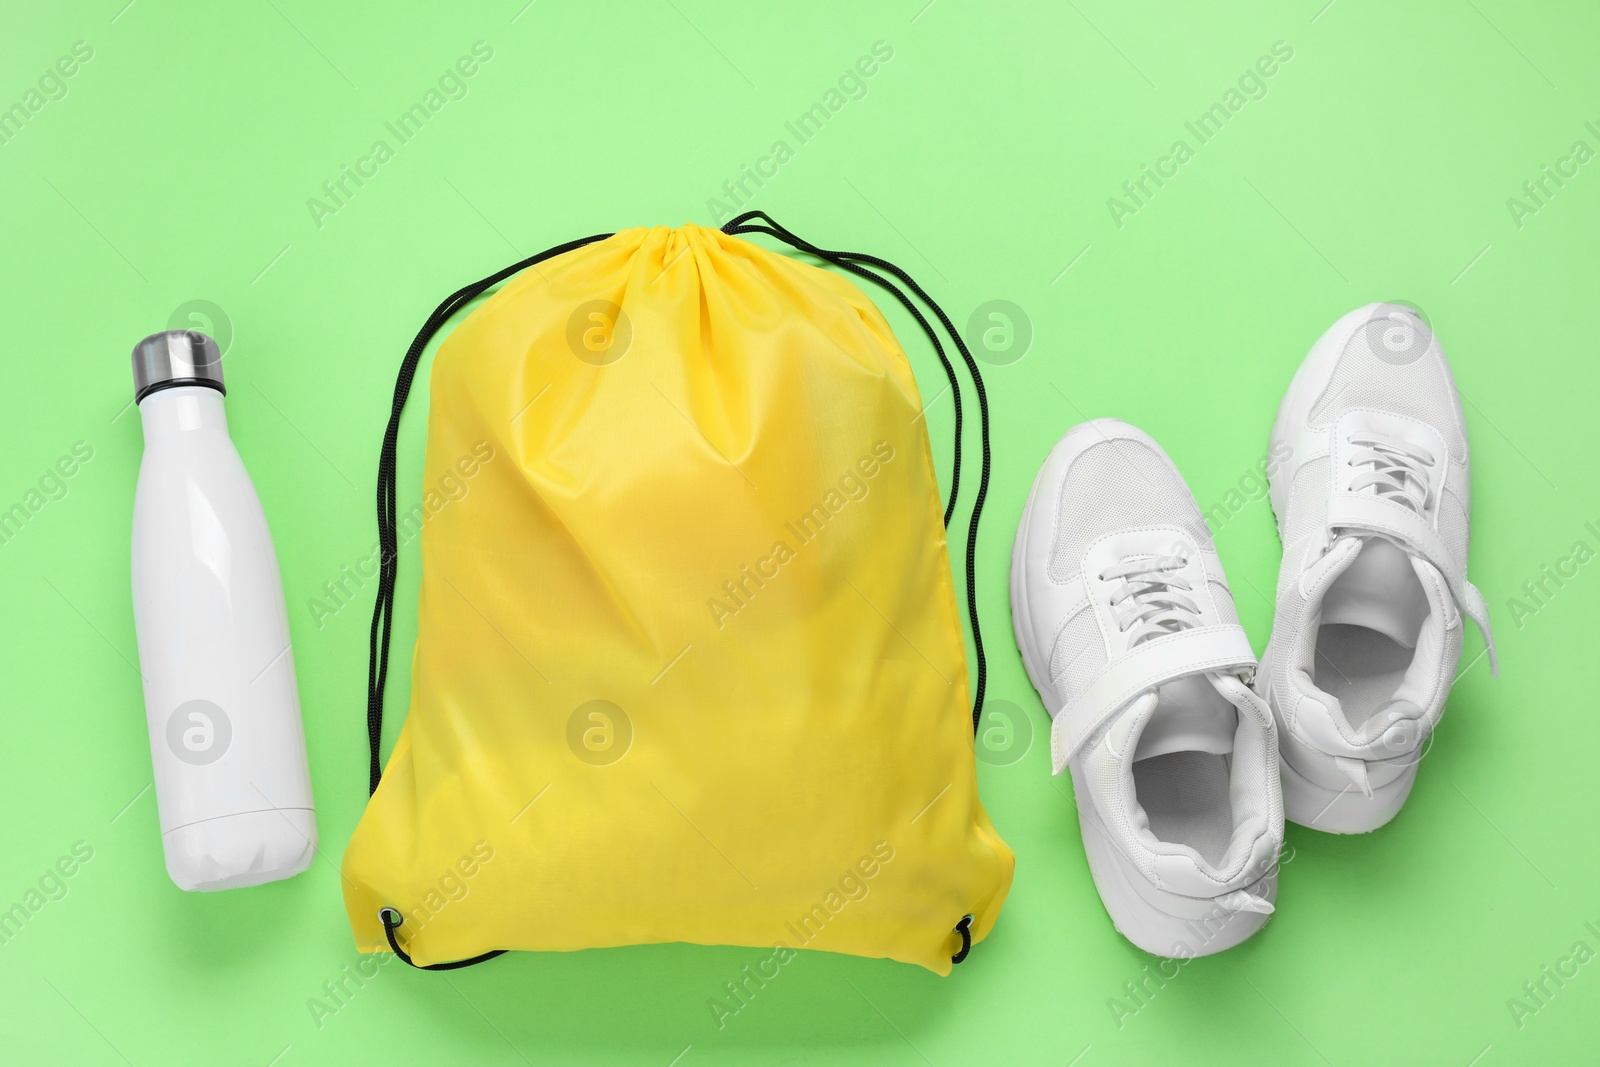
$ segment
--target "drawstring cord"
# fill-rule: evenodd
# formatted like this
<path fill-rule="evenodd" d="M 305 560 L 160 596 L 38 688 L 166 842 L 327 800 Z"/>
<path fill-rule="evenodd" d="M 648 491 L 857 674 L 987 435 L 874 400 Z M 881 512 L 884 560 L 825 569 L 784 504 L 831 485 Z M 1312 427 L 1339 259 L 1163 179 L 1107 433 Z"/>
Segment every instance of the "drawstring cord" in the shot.
<path fill-rule="evenodd" d="M 981 374 L 967 346 L 942 308 L 904 270 L 881 258 L 862 253 L 822 249 L 787 230 L 763 211 L 747 211 L 724 224 L 723 231 L 731 235 L 755 232 L 764 233 L 870 281 L 891 293 L 911 312 L 932 343 L 942 363 L 956 400 L 955 438 L 951 493 L 944 520 L 948 526 L 959 486 L 962 425 L 960 394 L 957 377 L 934 330 L 904 292 L 888 279 L 863 267 L 863 263 L 876 267 L 899 279 L 930 308 L 958 349 L 973 380 L 979 406 L 981 441 L 981 467 L 979 483 L 969 525 L 966 550 L 967 609 L 973 636 L 976 664 L 976 681 L 972 714 L 974 734 L 979 726 L 986 689 L 987 669 L 976 598 L 976 549 L 981 515 L 987 495 L 991 470 L 991 451 L 988 401 Z M 751 219 L 758 219 L 768 225 L 749 225 Z"/>
<path fill-rule="evenodd" d="M 987 496 L 992 460 L 987 397 L 979 367 L 945 311 L 903 270 L 889 261 L 863 253 L 823 249 L 793 234 L 763 211 L 747 211 L 722 226 L 728 235 L 763 233 L 870 281 L 892 294 L 911 314 L 931 342 L 948 379 L 955 403 L 955 418 L 951 488 L 943 520 L 948 528 L 957 500 L 961 462 L 962 412 L 959 381 L 935 330 L 904 291 L 887 278 L 861 265 L 865 263 L 899 279 L 930 308 L 958 349 L 973 380 L 979 404 L 982 461 L 979 484 L 968 530 L 966 559 L 967 603 L 977 665 L 972 717 L 974 733 L 979 727 L 986 686 L 986 664 L 976 599 L 976 545 L 981 514 Z M 971 928 L 975 916 L 968 914 L 953 928 L 961 937 L 961 948 L 951 959 L 954 966 L 965 961 L 972 947 Z M 767 225 L 752 225 L 750 220 L 759 220 Z"/>
<path fill-rule="evenodd" d="M 381 777 L 380 747 L 395 587 L 398 565 L 396 483 L 396 448 L 401 416 L 408 398 L 418 365 L 428 343 L 447 320 L 489 288 L 531 266 L 613 235 L 599 234 L 562 244 L 513 264 L 452 294 L 431 313 L 409 348 L 400 369 L 380 455 L 377 485 L 377 511 L 380 552 L 380 567 L 375 608 L 369 638 L 369 682 L 367 720 L 369 747 L 369 795 L 375 792 Z"/>
<path fill-rule="evenodd" d="M 399 945 L 395 932 L 404 921 L 403 917 L 397 909 L 390 907 L 384 907 L 379 910 L 379 917 L 384 929 L 389 946 L 399 959 L 415 969 L 435 971 L 443 971 L 459 969 L 481 963 L 504 954 L 506 950 L 494 950 L 466 959 L 430 965 L 416 965 L 412 959 Z"/>
<path fill-rule="evenodd" d="M 369 794 L 375 792 L 382 775 L 380 756 L 383 709 L 398 563 L 396 481 L 396 456 L 399 425 L 422 354 L 438 330 L 456 313 L 494 285 L 531 266 L 613 235 L 598 234 L 559 245 L 523 260 L 456 291 L 434 310 L 414 339 L 402 363 L 380 454 L 377 488 L 377 512 L 380 548 L 380 568 L 376 601 L 369 639 L 369 681 L 367 719 L 369 750 Z M 399 910 L 386 906 L 378 912 L 391 950 L 406 964 L 423 970 L 452 970 L 484 962 L 502 954 L 504 950 L 491 951 L 468 959 L 419 967 L 400 946 L 395 932 L 404 921 Z"/>
<path fill-rule="evenodd" d="M 401 365 L 380 454 L 377 489 L 380 566 L 376 601 L 369 639 L 369 678 L 367 720 L 369 748 L 369 795 L 375 792 L 383 774 L 380 756 L 383 711 L 398 565 L 397 512 L 397 445 L 400 422 L 423 352 L 441 327 L 460 310 L 490 288 L 534 265 L 614 235 L 607 233 L 577 239 L 536 254 L 456 291 L 436 308 L 416 335 Z M 931 342 L 948 379 L 956 403 L 951 488 L 943 519 L 948 528 L 958 496 L 961 465 L 962 409 L 959 380 L 938 336 L 914 302 L 890 280 L 861 265 L 866 263 L 899 279 L 932 310 L 959 351 L 973 379 L 979 402 L 982 456 L 979 484 L 968 530 L 966 562 L 968 612 L 978 666 L 972 717 L 975 733 L 981 716 L 987 673 L 976 602 L 975 575 L 976 538 L 991 473 L 990 431 L 987 398 L 977 364 L 946 313 L 905 271 L 885 260 L 863 253 L 822 249 L 789 232 L 764 212 L 751 211 L 730 220 L 722 229 L 728 235 L 761 232 L 873 282 L 890 293 L 909 311 Z M 415 969 L 445 971 L 475 965 L 502 955 L 506 950 L 493 950 L 468 959 L 420 966 L 400 946 L 396 933 L 405 919 L 397 909 L 385 906 L 378 912 L 388 944 L 397 957 Z M 951 964 L 963 963 L 971 949 L 971 925 L 975 916 L 968 914 L 954 928 L 962 942 Z M 747 225 L 752 218 L 768 225 Z"/>
<path fill-rule="evenodd" d="M 953 956 L 951 961 L 953 965 L 959 965 L 968 957 L 972 946 L 971 927 L 975 916 L 968 914 L 961 919 L 954 929 L 961 936 L 961 949 Z"/>
<path fill-rule="evenodd" d="M 857 253 L 828 251 L 818 248 L 784 228 L 763 212 L 750 211 L 726 223 L 722 231 L 730 235 L 761 233 L 777 238 L 800 250 L 824 259 L 849 272 L 872 281 L 892 294 L 914 318 L 931 342 L 943 368 L 952 392 L 954 404 L 953 460 L 950 492 L 943 515 L 943 525 L 949 526 L 959 494 L 962 450 L 963 407 L 959 380 L 939 338 L 919 309 L 906 294 L 891 282 L 847 260 L 852 260 L 857 257 L 887 266 L 909 282 L 909 277 L 887 262 Z M 765 226 L 746 224 L 750 218 L 758 218 L 769 224 Z M 933 302 L 923 294 L 923 299 Z"/>

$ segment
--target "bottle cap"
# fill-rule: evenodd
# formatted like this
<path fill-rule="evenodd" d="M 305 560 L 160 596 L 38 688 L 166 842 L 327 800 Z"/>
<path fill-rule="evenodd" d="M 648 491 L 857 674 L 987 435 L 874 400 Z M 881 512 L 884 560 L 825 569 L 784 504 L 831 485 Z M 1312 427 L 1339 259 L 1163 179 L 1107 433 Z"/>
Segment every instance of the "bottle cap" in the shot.
<path fill-rule="evenodd" d="M 191 330 L 168 330 L 145 337 L 132 350 L 132 364 L 137 403 L 151 393 L 169 387 L 195 385 L 206 386 L 225 393 L 220 351 L 215 341 L 204 333 Z"/>

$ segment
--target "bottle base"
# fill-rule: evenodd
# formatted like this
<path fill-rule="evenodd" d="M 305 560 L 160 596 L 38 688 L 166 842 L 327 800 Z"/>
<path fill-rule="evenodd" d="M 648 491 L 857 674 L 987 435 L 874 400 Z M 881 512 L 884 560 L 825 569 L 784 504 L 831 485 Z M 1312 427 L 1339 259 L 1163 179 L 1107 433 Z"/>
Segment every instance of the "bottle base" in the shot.
<path fill-rule="evenodd" d="M 315 858 L 317 839 L 314 810 L 308 807 L 255 811 L 205 820 L 183 826 L 162 835 L 168 874 L 180 890 L 205 892 L 253 886 L 291 877 L 307 869 Z"/>

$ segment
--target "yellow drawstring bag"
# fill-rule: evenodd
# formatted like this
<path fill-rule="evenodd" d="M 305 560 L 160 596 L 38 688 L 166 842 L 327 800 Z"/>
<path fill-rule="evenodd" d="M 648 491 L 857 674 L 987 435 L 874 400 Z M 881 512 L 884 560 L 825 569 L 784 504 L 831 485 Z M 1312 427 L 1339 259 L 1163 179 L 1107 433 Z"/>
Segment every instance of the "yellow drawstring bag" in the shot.
<path fill-rule="evenodd" d="M 949 320 L 904 273 L 880 259 L 814 248 L 754 213 L 719 230 L 640 228 L 560 246 L 457 292 L 430 317 L 404 361 L 379 471 L 381 571 L 369 697 L 372 796 L 342 861 L 347 910 L 361 951 L 392 950 L 416 966 L 462 966 L 508 950 L 562 950 L 666 942 L 819 949 L 907 961 L 943 974 L 991 929 L 1011 882 L 1014 856 L 992 828 L 977 794 L 966 657 L 933 462 L 913 370 L 882 315 L 853 283 L 733 235 L 766 232 L 891 290 L 939 340 L 896 277 L 933 310 L 982 384 Z M 409 715 L 380 774 L 379 743 L 399 533 L 420 529 L 422 569 Z M 457 310 L 506 277 L 511 279 L 449 335 L 433 364 L 422 504 L 396 514 L 395 440 L 412 377 L 427 341 Z M 968 573 L 989 460 L 985 415 L 983 480 L 969 530 Z"/>

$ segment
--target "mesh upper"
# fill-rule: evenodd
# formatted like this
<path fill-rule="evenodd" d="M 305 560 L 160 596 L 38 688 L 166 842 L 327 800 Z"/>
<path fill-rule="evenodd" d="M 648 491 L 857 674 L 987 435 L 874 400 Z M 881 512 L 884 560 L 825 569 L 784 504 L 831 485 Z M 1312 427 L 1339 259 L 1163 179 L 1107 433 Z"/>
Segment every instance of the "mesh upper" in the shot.
<path fill-rule="evenodd" d="M 1467 515 L 1462 503 L 1454 493 L 1444 492 L 1441 497 L 1438 513 L 1438 534 L 1460 571 L 1465 574 L 1467 565 L 1469 530 Z"/>
<path fill-rule="evenodd" d="M 1057 581 L 1067 581 L 1077 576 L 1085 550 L 1092 542 L 1115 530 L 1146 524 L 1189 523 L 1198 539 L 1206 537 L 1204 523 L 1185 483 L 1164 457 L 1142 442 L 1125 438 L 1114 438 L 1088 447 L 1076 458 L 1063 481 L 1062 494 L 1058 504 L 1057 539 L 1051 557 L 1050 576 Z"/>
<path fill-rule="evenodd" d="M 1307 536 L 1321 532 L 1326 519 L 1328 498 L 1331 492 L 1331 478 L 1332 460 L 1326 456 L 1320 456 L 1307 462 L 1295 473 L 1282 536 L 1284 546 L 1296 544 Z"/>
<path fill-rule="evenodd" d="M 1454 461 L 1461 462 L 1466 458 L 1466 445 L 1459 405 L 1437 339 L 1431 339 L 1425 351 L 1406 363 L 1386 351 L 1382 359 L 1375 348 L 1381 327 L 1374 325 L 1357 328 L 1338 359 L 1329 383 L 1310 412 L 1310 425 L 1319 428 L 1331 424 L 1343 410 L 1353 407 L 1372 407 L 1420 420 L 1441 431 Z"/>
<path fill-rule="evenodd" d="M 1215 607 L 1219 624 L 1240 625 L 1240 620 L 1231 593 L 1225 584 L 1214 579 L 1210 579 L 1207 584 Z"/>
<path fill-rule="evenodd" d="M 1063 628 L 1052 651 L 1050 669 L 1052 679 L 1069 702 L 1077 698 L 1107 662 L 1107 655 L 1095 615 L 1091 607 L 1085 605 Z"/>

